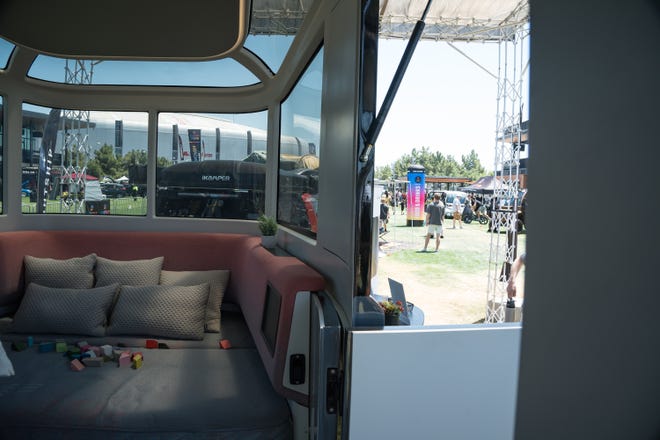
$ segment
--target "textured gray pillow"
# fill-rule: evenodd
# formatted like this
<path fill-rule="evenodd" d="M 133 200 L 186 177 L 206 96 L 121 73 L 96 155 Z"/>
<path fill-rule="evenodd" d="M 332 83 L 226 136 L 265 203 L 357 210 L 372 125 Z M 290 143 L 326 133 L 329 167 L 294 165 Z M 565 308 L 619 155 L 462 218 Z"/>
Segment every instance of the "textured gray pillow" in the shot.
<path fill-rule="evenodd" d="M 209 285 L 206 283 L 194 286 L 122 286 L 116 303 L 111 314 L 107 331 L 107 335 L 121 335 L 148 336 L 178 339 L 199 340 L 203 339 L 206 306 L 208 299 Z"/>
<path fill-rule="evenodd" d="M 102 257 L 97 257 L 96 270 L 96 286 L 103 286 L 115 283 L 122 285 L 140 286 L 149 285 L 158 285 L 160 278 L 160 274 L 164 257 L 158 257 L 153 259 L 120 261 L 107 259 Z"/>
<path fill-rule="evenodd" d="M 29 256 L 24 256 L 25 274 L 25 284 L 27 287 L 30 283 L 34 283 L 44 286 L 59 288 L 71 288 L 82 289 L 94 287 L 94 266 L 96 262 L 96 254 L 91 254 L 86 256 L 62 260 Z"/>
<path fill-rule="evenodd" d="M 169 271 L 163 270 L 161 273 L 160 284 L 165 285 L 192 286 L 205 283 L 209 283 L 209 294 L 206 308 L 205 327 L 206 332 L 216 333 L 220 332 L 221 320 L 221 306 L 225 291 L 229 280 L 230 274 L 230 270 L 187 271 Z"/>
<path fill-rule="evenodd" d="M 33 283 L 27 286 L 26 292 L 15 315 L 11 331 L 18 333 L 41 333 L 70 334 L 96 336 L 104 336 L 108 312 L 119 287 L 117 284 L 97 288 L 85 289 L 72 289 L 52 288 Z"/>

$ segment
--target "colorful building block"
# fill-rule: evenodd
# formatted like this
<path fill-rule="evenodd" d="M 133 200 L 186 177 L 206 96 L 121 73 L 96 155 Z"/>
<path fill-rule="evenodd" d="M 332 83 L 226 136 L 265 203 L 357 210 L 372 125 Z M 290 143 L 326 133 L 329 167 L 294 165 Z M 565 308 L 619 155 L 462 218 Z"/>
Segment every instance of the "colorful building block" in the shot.
<path fill-rule="evenodd" d="M 39 344 L 39 348 L 38 349 L 40 353 L 43 353 L 50 352 L 54 351 L 56 347 L 55 342 L 43 342 Z"/>
<path fill-rule="evenodd" d="M 151 339 L 147 339 L 145 345 L 146 348 L 149 349 L 153 349 L 158 348 L 158 341 Z"/>
<path fill-rule="evenodd" d="M 103 345 L 100 347 L 102 352 L 103 356 L 110 358 L 114 357 L 113 356 L 113 349 L 111 345 Z"/>
<path fill-rule="evenodd" d="M 61 353 L 65 353 L 67 350 L 67 345 L 65 341 L 60 339 L 59 339 L 55 341 L 55 348 L 56 352 Z"/>
<path fill-rule="evenodd" d="M 90 358 L 85 358 L 83 361 L 84 365 L 90 367 L 100 367 L 103 365 L 104 361 L 103 357 L 88 357 Z"/>
<path fill-rule="evenodd" d="M 137 369 L 141 367 L 143 362 L 143 357 L 141 353 L 137 352 L 138 353 L 134 353 L 132 357 L 133 367 L 135 369 Z"/>
<path fill-rule="evenodd" d="M 122 352 L 119 357 L 118 362 L 120 367 L 126 366 L 130 366 L 131 364 L 131 357 L 130 353 L 126 352 Z"/>
<path fill-rule="evenodd" d="M 83 370 L 86 367 L 77 359 L 73 359 L 70 364 L 71 371 L 72 370 L 78 372 Z"/>

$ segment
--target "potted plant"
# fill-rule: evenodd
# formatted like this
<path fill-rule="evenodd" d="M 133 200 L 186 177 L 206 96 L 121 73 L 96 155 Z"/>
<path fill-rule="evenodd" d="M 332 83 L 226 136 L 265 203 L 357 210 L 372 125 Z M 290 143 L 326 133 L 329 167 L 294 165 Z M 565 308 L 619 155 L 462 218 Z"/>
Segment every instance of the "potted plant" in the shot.
<path fill-rule="evenodd" d="M 262 246 L 269 248 L 273 248 L 277 245 L 277 240 L 276 235 L 278 227 L 277 221 L 272 217 L 267 216 L 263 214 L 258 217 L 258 226 L 260 231 L 262 235 Z"/>
<path fill-rule="evenodd" d="M 385 315 L 385 325 L 398 325 L 400 315 L 403 311 L 403 305 L 401 301 L 393 302 L 390 300 L 378 302 Z"/>

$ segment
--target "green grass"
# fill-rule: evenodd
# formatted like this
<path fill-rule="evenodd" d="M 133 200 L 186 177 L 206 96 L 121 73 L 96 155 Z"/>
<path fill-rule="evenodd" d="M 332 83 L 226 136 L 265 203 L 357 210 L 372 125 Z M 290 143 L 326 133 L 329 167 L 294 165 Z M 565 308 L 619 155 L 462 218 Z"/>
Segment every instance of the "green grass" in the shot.
<path fill-rule="evenodd" d="M 119 215 L 142 216 L 146 215 L 147 207 L 147 198 L 138 197 L 135 201 L 132 196 L 122 198 L 110 199 L 110 215 Z M 47 200 L 46 211 L 47 214 L 75 214 L 77 209 L 73 206 L 69 209 L 58 200 Z M 22 213 L 36 213 L 36 203 L 30 202 L 28 197 L 22 197 Z M 84 213 L 84 204 L 82 208 Z"/>

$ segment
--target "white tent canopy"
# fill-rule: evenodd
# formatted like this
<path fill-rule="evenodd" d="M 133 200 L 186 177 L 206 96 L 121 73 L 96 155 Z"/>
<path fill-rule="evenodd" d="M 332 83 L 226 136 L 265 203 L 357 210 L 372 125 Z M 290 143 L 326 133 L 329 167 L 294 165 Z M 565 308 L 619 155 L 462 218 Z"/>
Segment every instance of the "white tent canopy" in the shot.
<path fill-rule="evenodd" d="M 478 41 L 509 39 L 515 28 L 527 22 L 529 14 L 528 0 L 434 0 L 425 21 L 426 25 L 421 39 L 459 41 Z M 250 34 L 295 34 L 314 0 L 252 0 L 252 18 Z M 379 8 L 380 24 L 380 38 L 389 38 L 408 39 L 416 22 L 421 16 L 428 0 L 380 0 Z"/>

